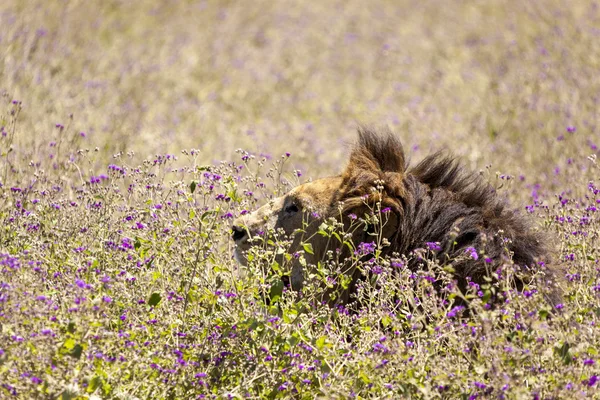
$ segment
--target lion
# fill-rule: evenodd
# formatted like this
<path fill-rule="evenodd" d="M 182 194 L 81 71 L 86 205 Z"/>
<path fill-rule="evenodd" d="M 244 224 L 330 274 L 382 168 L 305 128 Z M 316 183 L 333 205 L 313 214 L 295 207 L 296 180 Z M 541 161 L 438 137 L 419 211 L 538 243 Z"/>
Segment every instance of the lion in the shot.
<path fill-rule="evenodd" d="M 323 222 L 333 218 L 347 227 L 357 218 L 378 210 L 382 216 L 378 232 L 384 239 L 386 246 L 382 247 L 380 256 L 403 255 L 408 257 L 408 267 L 415 271 L 422 265 L 419 257 L 410 257 L 420 249 L 435 248 L 435 256 L 441 265 L 450 265 L 459 288 L 466 289 L 469 282 L 481 283 L 488 282 L 498 267 L 506 264 L 509 257 L 520 270 L 532 273 L 543 269 L 550 283 L 555 275 L 548 266 L 550 259 L 546 236 L 518 212 L 512 209 L 480 175 L 467 172 L 454 157 L 443 151 L 432 154 L 413 167 L 409 166 L 400 140 L 389 131 L 378 132 L 373 129 L 361 127 L 358 131 L 358 141 L 352 150 L 346 167 L 340 175 L 323 178 L 299 185 L 283 196 L 274 199 L 258 209 L 235 220 L 232 227 L 236 259 L 243 264 L 247 263 L 246 254 L 254 242 L 250 239 L 269 231 L 281 231 L 292 238 L 289 254 L 302 250 L 303 241 L 309 240 L 313 251 L 305 254 L 306 263 L 300 263 L 293 257 L 289 279 L 292 289 L 299 291 L 303 286 L 307 268 L 323 259 L 329 250 L 343 251 L 342 257 L 349 257 L 354 253 L 347 249 L 340 249 L 340 243 L 316 234 Z M 357 245 L 374 241 L 373 225 L 352 231 L 352 242 Z M 365 274 L 360 271 L 346 271 L 352 281 L 351 289 L 338 301 L 349 302 L 357 281 Z M 516 281 L 517 290 L 523 287 L 523 281 Z"/>

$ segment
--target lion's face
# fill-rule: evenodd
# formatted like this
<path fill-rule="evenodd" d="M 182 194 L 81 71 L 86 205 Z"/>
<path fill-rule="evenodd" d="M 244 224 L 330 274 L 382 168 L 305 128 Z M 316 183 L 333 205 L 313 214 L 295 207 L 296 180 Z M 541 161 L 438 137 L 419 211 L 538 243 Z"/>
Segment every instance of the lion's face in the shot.
<path fill-rule="evenodd" d="M 337 176 L 320 179 L 298 186 L 283 196 L 273 199 L 260 208 L 235 220 L 232 230 L 235 243 L 235 257 L 241 264 L 247 264 L 246 253 L 255 242 L 252 240 L 258 237 L 263 237 L 269 232 L 283 232 L 284 236 L 292 239 L 292 244 L 288 250 L 291 255 L 299 250 L 302 239 L 311 238 L 310 242 L 315 250 L 314 254 L 305 254 L 307 262 L 311 263 L 323 254 L 324 246 L 319 242 L 319 238 L 314 235 L 323 220 L 332 216 L 337 209 L 337 205 L 342 178 Z M 290 276 L 292 287 L 297 288 L 301 287 L 302 271 L 298 265 L 294 265 Z"/>

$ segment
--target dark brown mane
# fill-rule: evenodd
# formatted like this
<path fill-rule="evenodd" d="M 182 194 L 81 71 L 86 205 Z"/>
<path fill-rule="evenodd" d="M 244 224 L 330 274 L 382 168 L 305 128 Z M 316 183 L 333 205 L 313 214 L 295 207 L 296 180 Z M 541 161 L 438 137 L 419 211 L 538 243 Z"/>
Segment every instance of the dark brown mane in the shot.
<path fill-rule="evenodd" d="M 426 157 L 418 164 L 407 172 L 414 176 L 422 183 L 427 185 L 431 188 L 443 188 L 456 194 L 462 202 L 468 205 L 475 206 L 484 206 L 497 201 L 495 190 L 480 176 L 474 173 L 465 171 L 458 161 L 446 151 L 439 151 Z"/>
<path fill-rule="evenodd" d="M 380 133 L 368 128 L 359 128 L 358 141 L 351 154 L 348 165 L 342 176 L 341 198 L 347 205 L 346 210 L 364 210 L 365 195 L 371 204 L 380 200 L 382 207 L 390 208 L 395 218 L 388 254 L 394 252 L 407 255 L 420 248 L 426 248 L 429 243 L 438 243 L 440 250 L 435 254 L 441 263 L 451 263 L 462 287 L 467 277 L 483 283 L 483 277 L 506 263 L 509 258 L 525 271 L 538 270 L 540 263 L 549 259 L 543 234 L 535 230 L 524 216 L 508 207 L 506 203 L 480 175 L 466 171 L 454 157 L 443 151 L 430 155 L 412 168 L 408 168 L 403 148 L 398 138 L 388 131 Z M 384 181 L 382 194 L 375 196 L 372 190 L 376 181 Z M 471 248 L 476 250 L 480 256 L 468 258 L 464 254 Z M 414 261 L 411 268 L 419 269 L 418 261 Z"/>
<path fill-rule="evenodd" d="M 447 151 L 442 150 L 428 156 L 415 166 L 410 168 L 402 144 L 396 135 L 387 129 L 382 132 L 366 127 L 358 127 L 358 141 L 355 145 L 350 158 L 349 168 L 360 171 L 364 178 L 372 178 L 376 171 L 378 178 L 385 181 L 386 176 L 397 179 L 400 174 L 413 176 L 432 189 L 442 188 L 454 193 L 463 201 L 471 205 L 482 206 L 491 201 L 495 200 L 495 190 L 478 175 L 466 171 L 459 162 Z"/>

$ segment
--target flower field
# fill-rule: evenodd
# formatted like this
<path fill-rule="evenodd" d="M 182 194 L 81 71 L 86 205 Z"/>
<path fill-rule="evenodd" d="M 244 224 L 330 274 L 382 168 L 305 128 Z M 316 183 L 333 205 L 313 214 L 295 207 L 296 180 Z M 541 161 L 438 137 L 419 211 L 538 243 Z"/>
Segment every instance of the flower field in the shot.
<path fill-rule="evenodd" d="M 325 398 L 561 399 L 600 398 L 600 73 L 600 5 L 590 1 L 458 1 L 450 3 L 437 0 L 289 2 L 283 1 L 76 1 L 6 0 L 0 8 L 0 399 L 302 399 Z M 428 268 L 412 272 L 399 261 L 381 259 L 357 292 L 360 307 L 330 307 L 319 300 L 323 286 L 340 277 L 322 264 L 307 270 L 305 286 L 300 294 L 285 286 L 286 267 L 274 261 L 286 250 L 286 241 L 271 241 L 254 249 L 245 268 L 235 260 L 231 227 L 233 219 L 252 211 L 302 182 L 342 172 L 355 137 L 357 124 L 387 126 L 400 137 L 413 165 L 433 151 L 448 148 L 468 169 L 482 175 L 518 212 L 546 234 L 554 268 L 559 269 L 562 303 L 549 304 L 542 271 L 519 292 L 511 286 L 511 267 L 507 260 L 507 278 L 472 286 L 464 294 L 451 284 L 440 291 L 433 288 L 449 272 L 427 256 L 439 250 L 435 242 L 421 250 Z M 360 256 L 378 252 L 373 243 L 356 243 L 354 255 L 361 266 Z M 503 293 L 500 305 L 489 302 L 490 293 Z M 322 234 L 334 236 L 334 227 L 324 225 Z M 467 257 L 486 257 L 472 247 Z"/>

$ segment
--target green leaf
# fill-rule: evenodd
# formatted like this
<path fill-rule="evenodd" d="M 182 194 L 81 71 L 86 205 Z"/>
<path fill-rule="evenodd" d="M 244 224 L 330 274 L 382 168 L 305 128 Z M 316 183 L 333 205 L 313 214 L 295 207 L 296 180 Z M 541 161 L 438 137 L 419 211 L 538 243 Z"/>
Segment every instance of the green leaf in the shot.
<path fill-rule="evenodd" d="M 238 196 L 235 188 L 233 188 L 227 192 L 227 196 L 231 198 L 234 202 L 238 203 L 241 201 L 241 197 Z"/>
<path fill-rule="evenodd" d="M 387 328 L 390 324 L 392 321 L 392 319 L 388 316 L 386 315 L 382 317 L 381 322 L 383 326 Z"/>
<path fill-rule="evenodd" d="M 327 337 L 326 336 L 322 336 L 318 338 L 315 343 L 316 348 L 319 350 L 323 349 L 324 345 L 325 347 Z"/>
<path fill-rule="evenodd" d="M 350 241 L 344 241 L 344 245 L 346 245 L 349 249 L 350 251 L 354 252 L 355 248 L 352 242 Z"/>
<path fill-rule="evenodd" d="M 349 288 L 352 281 L 352 279 L 349 275 L 345 274 L 343 274 L 339 276 L 340 281 L 340 285 L 344 290 Z"/>
<path fill-rule="evenodd" d="M 72 350 L 74 347 L 76 343 L 74 339 L 70 338 L 69 338 L 64 342 L 63 347 L 68 350 Z"/>
<path fill-rule="evenodd" d="M 332 232 L 332 234 L 340 243 L 343 242 L 343 241 L 340 236 L 337 232 Z"/>
<path fill-rule="evenodd" d="M 161 301 L 161 297 L 159 293 L 158 292 L 154 292 L 150 297 L 148 303 L 151 306 L 155 306 Z"/>
<path fill-rule="evenodd" d="M 559 356 L 562 360 L 565 365 L 570 364 L 573 360 L 572 361 L 572 356 L 570 354 L 570 346 L 568 342 L 566 342 L 560 347 L 555 347 L 554 352 L 555 350 L 555 354 Z"/>
<path fill-rule="evenodd" d="M 67 354 L 72 357 L 78 359 L 81 357 L 83 351 L 83 347 L 79 344 L 75 344 L 73 347 Z"/>
<path fill-rule="evenodd" d="M 365 372 L 361 370 L 358 375 L 359 375 L 359 377 L 364 384 L 368 384 L 371 383 L 371 379 L 369 377 Z"/>
<path fill-rule="evenodd" d="M 292 347 L 297 345 L 300 341 L 299 335 L 295 331 L 289 338 L 288 336 L 287 343 Z"/>
<path fill-rule="evenodd" d="M 80 356 L 81 358 L 81 354 L 83 351 L 83 347 L 75 342 L 75 339 L 70 338 L 66 340 L 65 341 L 59 350 L 59 354 L 66 355 L 79 359 Z"/>
<path fill-rule="evenodd" d="M 198 293 L 196 290 L 192 289 L 190 289 L 187 294 L 186 297 L 188 302 L 191 303 L 195 303 L 198 299 Z"/>
<path fill-rule="evenodd" d="M 296 319 L 298 315 L 298 311 L 294 309 L 289 309 L 283 312 L 282 318 L 285 323 L 291 323 Z"/>
<path fill-rule="evenodd" d="M 194 181 L 192 181 L 190 185 L 190 189 L 191 193 L 195 193 L 194 192 L 197 186 L 197 183 Z"/>
<path fill-rule="evenodd" d="M 314 254 L 313 248 L 311 243 L 305 243 L 301 246 L 303 246 L 305 252 L 312 255 L 313 254 Z"/>
<path fill-rule="evenodd" d="M 102 385 L 102 378 L 98 376 L 95 376 L 91 381 L 87 389 L 88 394 L 89 393 L 93 393 L 98 388 Z"/>
<path fill-rule="evenodd" d="M 153 283 L 160 279 L 162 276 L 161 272 L 157 271 L 154 271 L 152 274 L 152 281 Z"/>
<path fill-rule="evenodd" d="M 270 294 L 270 298 L 271 302 L 274 302 L 280 299 L 282 295 L 283 291 L 284 285 L 283 281 L 281 279 L 277 279 L 271 286 L 269 296 Z"/>
<path fill-rule="evenodd" d="M 484 295 L 482 299 L 482 300 L 484 303 L 488 303 L 490 300 L 492 296 L 492 292 L 488 289 L 484 291 Z"/>
<path fill-rule="evenodd" d="M 443 268 L 444 271 L 449 273 L 452 274 L 456 272 L 456 271 L 453 266 L 449 265 L 448 265 Z"/>
<path fill-rule="evenodd" d="M 273 272 L 278 273 L 282 270 L 281 269 L 279 263 L 277 261 L 273 261 L 273 262 L 270 267 Z"/>
<path fill-rule="evenodd" d="M 207 216 L 215 214 L 217 214 L 213 211 L 208 211 L 204 212 L 201 216 L 201 220 L 204 221 Z"/>

